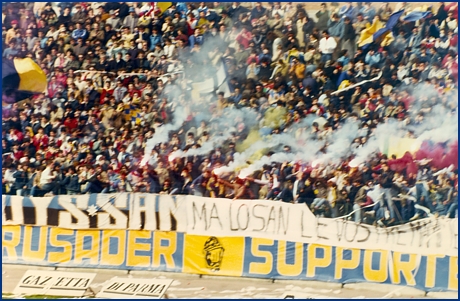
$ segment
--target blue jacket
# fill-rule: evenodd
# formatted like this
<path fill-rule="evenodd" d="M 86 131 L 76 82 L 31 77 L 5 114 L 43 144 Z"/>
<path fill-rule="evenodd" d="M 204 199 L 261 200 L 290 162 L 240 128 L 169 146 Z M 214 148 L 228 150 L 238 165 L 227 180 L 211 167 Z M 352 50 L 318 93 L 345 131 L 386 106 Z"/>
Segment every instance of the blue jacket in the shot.
<path fill-rule="evenodd" d="M 6 58 L 10 55 L 13 56 L 15 56 L 18 52 L 18 51 L 12 48 L 6 48 L 3 53 L 3 57 Z"/>
<path fill-rule="evenodd" d="M 40 42 L 40 46 L 43 50 L 45 48 L 46 44 L 47 40 L 48 42 L 49 37 L 44 37 Z"/>
<path fill-rule="evenodd" d="M 27 173 L 24 171 L 17 170 L 13 175 L 14 179 L 15 177 L 14 187 L 17 189 L 23 189 L 23 187 L 27 185 L 28 180 Z"/>
<path fill-rule="evenodd" d="M 197 9 L 199 13 L 203 11 L 203 12 L 207 13 L 208 9 L 206 5 L 204 8 L 198 7 Z"/>
<path fill-rule="evenodd" d="M 189 37 L 189 40 L 190 48 L 193 48 L 195 44 L 202 45 L 204 40 L 203 36 L 200 35 L 198 36 L 193 35 Z"/>
<path fill-rule="evenodd" d="M 338 13 L 341 18 L 348 17 L 353 21 L 357 14 L 357 10 L 355 7 L 351 6 L 348 8 L 346 6 L 342 6 L 339 11 Z"/>
<path fill-rule="evenodd" d="M 262 6 L 260 11 L 255 7 L 254 7 L 251 12 L 251 19 L 258 19 L 265 15 L 266 11 L 266 8 L 263 7 Z"/>
<path fill-rule="evenodd" d="M 88 37 L 88 33 L 86 29 L 75 29 L 72 33 L 72 38 L 74 39 L 83 38 L 81 39 L 86 39 Z"/>
<path fill-rule="evenodd" d="M 343 66 L 349 65 L 348 64 L 350 61 L 351 60 L 347 57 L 343 56 L 341 57 L 336 61 L 338 62 L 342 62 Z"/>
<path fill-rule="evenodd" d="M 364 18 L 368 20 L 370 21 L 368 22 L 372 22 L 376 14 L 376 12 L 374 8 L 372 7 L 367 11 L 365 11 L 365 7 L 363 7 L 362 9 L 361 7 L 360 13 L 362 13 Z"/>
<path fill-rule="evenodd" d="M 365 63 L 371 66 L 378 65 L 380 62 L 381 58 L 381 54 L 377 52 L 375 52 L 374 55 L 370 55 L 368 52 L 365 58 Z"/>
<path fill-rule="evenodd" d="M 242 98 L 242 94 L 237 94 L 239 95 L 230 96 L 228 100 L 231 101 L 233 101 L 236 105 Z"/>
<path fill-rule="evenodd" d="M 343 71 L 339 76 L 337 83 L 337 87 L 339 87 L 342 82 L 342 81 L 347 80 L 351 79 L 350 78 L 347 72 L 348 71 Z"/>
<path fill-rule="evenodd" d="M 182 17 L 185 17 L 185 13 L 187 12 L 187 7 L 185 2 L 177 2 L 176 7 L 176 11 L 179 11 L 181 13 Z"/>
<path fill-rule="evenodd" d="M 261 53 L 259 56 L 259 62 L 263 59 L 265 58 L 269 60 L 269 63 L 271 63 L 271 56 L 272 55 L 268 54 Z"/>
<path fill-rule="evenodd" d="M 68 191 L 75 192 L 80 192 L 80 187 L 79 178 L 77 174 L 73 174 L 75 175 L 68 176 L 64 181 L 64 183 L 66 183 L 65 187 Z"/>
<path fill-rule="evenodd" d="M 215 12 L 211 11 L 208 16 L 207 14 L 205 18 L 209 21 L 211 22 L 213 21 L 217 23 L 220 19 L 220 18 Z"/>
<path fill-rule="evenodd" d="M 150 38 L 150 51 L 152 51 L 154 50 L 156 45 L 159 44 L 162 46 L 163 44 L 163 37 L 160 35 L 155 35 L 157 36 L 151 35 Z"/>
<path fill-rule="evenodd" d="M 282 200 L 280 201 L 284 202 L 288 203 L 292 201 L 294 196 L 293 195 L 292 191 L 288 188 L 286 188 L 282 190 L 281 193 L 278 194 L 276 198 L 277 199 Z"/>
<path fill-rule="evenodd" d="M 329 34 L 333 37 L 338 37 L 342 38 L 344 33 L 344 25 L 343 20 L 341 20 L 337 22 L 330 20 L 329 20 L 328 24 L 328 28 Z"/>

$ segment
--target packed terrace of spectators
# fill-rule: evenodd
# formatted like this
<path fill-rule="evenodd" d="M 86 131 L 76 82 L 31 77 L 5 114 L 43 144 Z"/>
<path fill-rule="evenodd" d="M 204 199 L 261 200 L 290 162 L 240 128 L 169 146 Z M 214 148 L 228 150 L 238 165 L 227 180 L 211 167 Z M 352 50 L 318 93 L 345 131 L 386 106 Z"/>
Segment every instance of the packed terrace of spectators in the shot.
<path fill-rule="evenodd" d="M 2 128 L 2 194 L 26 196 L 67 195 L 94 193 L 138 192 L 239 199 L 257 199 L 307 204 L 316 215 L 335 218 L 345 216 L 357 222 L 393 225 L 429 216 L 456 218 L 458 210 L 457 129 L 445 120 L 457 120 L 458 49 L 458 3 L 426 3 L 425 7 L 416 7 L 414 3 L 236 3 L 149 3 L 98 2 L 22 3 L 3 3 L 3 60 L 31 58 L 46 72 L 49 85 L 44 93 L 20 97 L 3 95 Z M 196 93 L 192 87 L 202 79 L 212 77 L 220 63 L 224 61 L 228 91 L 214 90 L 211 96 Z M 423 140 L 417 148 L 397 155 L 373 146 L 380 137 L 391 138 L 396 128 L 401 139 Z M 376 30 L 386 27 L 394 14 L 405 9 L 385 35 L 375 35 Z M 428 134 L 445 127 L 448 137 L 443 139 Z"/>

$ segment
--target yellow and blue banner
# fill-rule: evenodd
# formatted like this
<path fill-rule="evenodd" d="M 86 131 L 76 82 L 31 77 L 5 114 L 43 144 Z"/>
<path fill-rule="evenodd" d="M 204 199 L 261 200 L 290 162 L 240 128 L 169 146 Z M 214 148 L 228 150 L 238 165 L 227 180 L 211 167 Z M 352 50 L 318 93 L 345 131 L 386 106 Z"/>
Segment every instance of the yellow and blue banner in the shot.
<path fill-rule="evenodd" d="M 73 230 L 54 227 L 20 226 L 2 226 L 2 247 L 3 263 L 26 264 L 67 267 L 86 267 L 120 269 L 149 270 L 175 272 L 181 272 L 183 268 L 184 233 L 175 232 L 151 231 L 143 230 Z"/>
<path fill-rule="evenodd" d="M 428 255 L 382 250 L 368 250 L 251 237 L 222 237 L 191 235 L 174 231 L 67 229 L 44 226 L 2 226 L 2 263 L 68 267 L 103 268 L 115 269 L 163 271 L 214 275 L 237 276 L 272 279 L 316 280 L 343 283 L 368 282 L 409 286 L 428 291 L 458 291 L 458 257 L 438 254 Z"/>

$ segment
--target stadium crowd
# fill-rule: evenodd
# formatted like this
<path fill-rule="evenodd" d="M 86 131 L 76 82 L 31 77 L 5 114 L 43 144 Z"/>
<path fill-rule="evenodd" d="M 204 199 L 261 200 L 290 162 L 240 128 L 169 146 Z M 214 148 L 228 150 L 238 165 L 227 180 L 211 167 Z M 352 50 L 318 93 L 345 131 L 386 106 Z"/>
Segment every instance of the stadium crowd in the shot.
<path fill-rule="evenodd" d="M 215 169 L 230 164 L 253 129 L 242 121 L 235 127 L 224 129 L 231 134 L 205 154 L 168 158 L 172 152 L 196 149 L 219 134 L 211 118 L 203 121 L 196 112 L 205 111 L 211 116 L 221 116 L 228 110 L 250 110 L 256 113 L 261 125 L 268 112 L 278 111 L 276 126 L 269 127 L 268 135 L 295 134 L 290 129 L 314 116 L 315 122 L 304 127 L 313 141 L 325 144 L 319 153 L 327 153 L 331 138 L 349 119 L 359 123 L 360 135 L 344 148 L 355 149 L 366 146 L 379 124 L 396 121 L 409 138 L 416 138 L 410 129 L 420 125 L 439 106 L 452 115 L 457 114 L 458 56 L 458 4 L 433 3 L 428 14 L 414 21 L 398 21 L 389 34 L 364 43 L 363 35 L 373 27 L 384 26 L 396 9 L 405 8 L 405 14 L 428 11 L 409 3 L 322 3 L 319 10 L 312 10 L 309 3 L 173 3 L 160 9 L 152 3 L 95 2 L 91 3 L 3 3 L 3 59 L 30 58 L 37 62 L 48 76 L 48 88 L 44 93 L 2 104 L 2 194 L 29 196 L 97 193 L 142 192 L 165 194 L 187 194 L 238 199 L 263 199 L 307 204 L 316 215 L 331 217 L 348 216 L 357 222 L 393 225 L 432 215 L 457 218 L 458 184 L 456 136 L 454 144 L 422 144 L 437 151 L 406 154 L 402 158 L 375 152 L 357 166 L 349 164 L 354 158 L 349 151 L 340 164 L 316 164 L 294 161 L 271 162 L 243 179 L 238 177 L 238 171 L 216 174 Z M 194 95 L 189 86 L 212 73 L 208 67 L 224 59 L 228 76 L 229 94 L 217 91 L 210 100 Z M 177 109 L 186 106 L 188 114 L 169 134 L 169 139 L 154 146 L 146 161 L 144 148 L 161 128 L 178 122 Z M 292 152 L 291 146 L 282 144 L 265 151 L 268 156 L 281 152 Z M 333 92 L 358 83 L 364 84 L 338 93 Z"/>

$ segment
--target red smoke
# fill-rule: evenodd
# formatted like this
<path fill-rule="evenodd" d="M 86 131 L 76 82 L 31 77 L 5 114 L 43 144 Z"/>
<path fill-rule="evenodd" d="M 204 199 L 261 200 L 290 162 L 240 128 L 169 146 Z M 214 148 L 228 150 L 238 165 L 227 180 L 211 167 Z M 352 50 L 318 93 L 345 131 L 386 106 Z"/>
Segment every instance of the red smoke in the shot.
<path fill-rule="evenodd" d="M 415 155 L 417 160 L 425 159 L 432 159 L 431 164 L 439 169 L 445 168 L 453 164 L 458 169 L 458 140 L 456 140 L 446 147 L 439 143 L 432 145 L 427 141 L 423 142 L 421 148 L 417 151 Z"/>
<path fill-rule="evenodd" d="M 401 172 L 406 168 L 406 175 L 417 174 L 418 166 L 414 160 L 431 159 L 430 165 L 442 169 L 448 167 L 452 164 L 458 169 L 458 139 L 447 146 L 440 143 L 432 144 L 428 141 L 423 142 L 419 150 L 415 154 L 415 158 L 410 152 L 406 152 L 401 158 L 387 160 L 390 168 L 390 169 L 397 172 Z"/>

